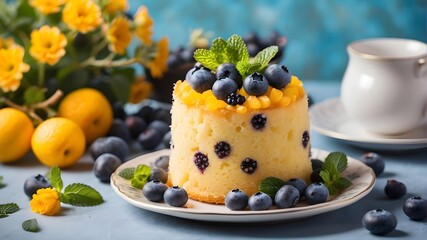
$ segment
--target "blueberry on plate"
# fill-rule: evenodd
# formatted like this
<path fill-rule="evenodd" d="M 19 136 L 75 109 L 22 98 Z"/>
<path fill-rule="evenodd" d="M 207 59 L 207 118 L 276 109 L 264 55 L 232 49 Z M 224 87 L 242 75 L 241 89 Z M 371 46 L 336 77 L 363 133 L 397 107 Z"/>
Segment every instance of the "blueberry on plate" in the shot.
<path fill-rule="evenodd" d="M 260 96 L 266 93 L 269 85 L 267 80 L 262 74 L 258 73 L 254 73 L 245 78 L 245 79 L 243 83 L 243 87 L 246 93 L 250 95 L 256 96 Z"/>
<path fill-rule="evenodd" d="M 216 76 L 211 72 L 211 70 L 205 67 L 199 67 L 197 66 L 191 69 L 190 69 L 186 76 L 186 79 L 189 84 L 192 88 L 194 90 L 197 92 L 202 93 L 207 90 L 211 89 L 213 85 L 216 80 Z"/>
<path fill-rule="evenodd" d="M 307 188 L 307 184 L 303 179 L 299 178 L 291 178 L 284 184 L 286 185 L 290 185 L 294 187 L 299 191 L 300 197 L 304 196 L 306 188 Z"/>
<path fill-rule="evenodd" d="M 215 82 L 212 87 L 212 91 L 214 95 L 217 99 L 226 101 L 227 97 L 232 93 L 234 93 L 238 90 L 238 86 L 234 80 L 228 77 L 224 78 L 221 78 L 215 81 Z"/>
<path fill-rule="evenodd" d="M 286 66 L 277 64 L 271 64 L 264 70 L 264 75 L 268 82 L 271 87 L 278 89 L 282 89 L 291 82 L 291 74 Z"/>
<path fill-rule="evenodd" d="M 186 191 L 182 188 L 178 186 L 174 186 L 172 187 L 167 189 L 164 193 L 164 200 L 168 205 L 176 207 L 181 207 L 185 205 L 187 203 L 188 199 L 188 195 Z"/>
<path fill-rule="evenodd" d="M 142 189 L 143 195 L 150 201 L 154 202 L 158 202 L 163 201 L 163 197 L 165 192 L 168 188 L 165 184 L 158 180 L 152 180 L 145 184 Z"/>
<path fill-rule="evenodd" d="M 250 209 L 256 211 L 265 210 L 269 209 L 272 205 L 272 199 L 266 194 L 262 192 L 257 192 L 250 197 L 248 201 L 248 205 Z"/>
<path fill-rule="evenodd" d="M 427 216 L 427 199 L 424 199 L 419 196 L 413 196 L 415 197 L 408 198 L 405 202 L 403 206 L 403 211 L 411 220 L 418 221 L 424 220 Z"/>
<path fill-rule="evenodd" d="M 168 178 L 168 173 L 162 168 L 153 168 L 151 169 L 151 173 L 149 179 L 150 180 L 158 180 L 164 183 L 166 183 Z"/>
<path fill-rule="evenodd" d="M 112 174 L 121 164 L 122 163 L 120 159 L 116 156 L 112 154 L 108 153 L 106 153 L 101 155 L 96 159 L 93 167 L 93 171 L 96 177 L 102 182 L 109 182 Z"/>
<path fill-rule="evenodd" d="M 291 185 L 284 185 L 284 186 L 280 188 L 277 192 L 275 196 L 275 204 L 279 209 L 290 208 L 296 206 L 300 198 L 300 194 L 298 189 L 295 187 Z"/>
<path fill-rule="evenodd" d="M 397 224 L 397 220 L 395 216 L 391 213 L 385 210 L 381 209 L 375 209 L 377 210 L 372 210 L 368 212 L 364 215 L 362 220 L 362 224 L 367 230 L 373 234 L 378 235 L 384 235 L 392 231 L 396 228 Z"/>
<path fill-rule="evenodd" d="M 32 176 L 26 179 L 24 185 L 24 191 L 26 195 L 30 198 L 32 198 L 32 195 L 36 193 L 39 189 L 52 187 L 52 186 L 49 180 L 44 176 L 40 174 L 34 176 Z"/>
<path fill-rule="evenodd" d="M 378 176 L 382 173 L 383 173 L 385 166 L 385 162 L 382 156 L 378 154 L 371 152 L 369 152 L 364 154 L 361 160 L 364 163 L 368 166 L 374 171 L 376 176 Z"/>
<path fill-rule="evenodd" d="M 225 200 L 225 203 L 226 207 L 232 210 L 242 210 L 246 208 L 248 204 L 248 196 L 242 191 L 238 189 L 234 189 L 227 193 Z"/>
<path fill-rule="evenodd" d="M 312 183 L 306 188 L 305 193 L 305 198 L 308 204 L 312 205 L 315 204 L 323 203 L 327 201 L 329 194 L 329 192 L 326 186 L 322 183 Z"/>
<path fill-rule="evenodd" d="M 311 159 L 312 170 L 314 171 L 318 169 L 322 169 L 323 167 L 324 162 L 318 159 Z"/>
<path fill-rule="evenodd" d="M 156 167 L 164 169 L 166 171 L 168 171 L 169 165 L 169 156 L 167 155 L 165 155 L 160 157 L 155 160 L 154 164 Z"/>
<path fill-rule="evenodd" d="M 229 78 L 235 81 L 239 89 L 242 87 L 243 83 L 242 77 L 236 67 L 235 64 L 229 63 L 222 63 L 224 64 L 220 64 L 216 70 L 216 76 L 218 79 L 225 78 Z"/>
<path fill-rule="evenodd" d="M 396 199 L 400 198 L 406 194 L 407 190 L 407 189 L 404 183 L 398 181 L 393 179 L 388 179 L 386 185 L 384 189 L 386 195 L 391 199 Z"/>

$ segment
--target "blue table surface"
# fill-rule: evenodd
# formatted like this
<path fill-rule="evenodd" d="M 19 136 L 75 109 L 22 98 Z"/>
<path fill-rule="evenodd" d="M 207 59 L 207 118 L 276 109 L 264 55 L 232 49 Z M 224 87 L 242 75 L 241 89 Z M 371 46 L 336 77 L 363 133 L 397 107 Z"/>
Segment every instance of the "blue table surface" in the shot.
<path fill-rule="evenodd" d="M 0 173 L 6 186 L 0 190 L 0 203 L 16 202 L 21 209 L 8 217 L 0 219 L 0 240 L 17 239 L 162 239 L 260 239 L 276 238 L 283 239 L 376 239 L 380 237 L 371 234 L 361 226 L 361 221 L 363 216 L 367 211 L 378 208 L 383 208 L 394 213 L 398 220 L 397 229 L 386 236 L 392 239 L 424 239 L 427 235 L 427 220 L 418 222 L 412 221 L 403 213 L 402 206 L 405 199 L 416 194 L 427 198 L 427 149 L 420 150 L 382 153 L 386 162 L 385 172 L 377 179 L 374 189 L 365 197 L 352 205 L 330 212 L 297 221 L 271 224 L 229 224 L 200 222 L 162 215 L 134 207 L 119 197 L 108 184 L 101 183 L 97 180 L 92 172 L 93 161 L 86 154 L 76 165 L 71 168 L 63 170 L 63 179 L 65 184 L 76 182 L 85 183 L 95 188 L 103 195 L 105 202 L 99 206 L 91 207 L 74 207 L 62 204 L 62 210 L 58 216 L 46 216 L 35 214 L 30 210 L 29 201 L 23 191 L 23 185 L 26 178 L 37 173 L 44 173 L 48 171 L 48 167 L 43 166 L 30 155 L 14 164 L 0 164 Z M 324 136 L 312 131 L 311 136 L 313 147 L 331 151 L 344 151 L 348 156 L 359 158 L 366 150 L 357 148 Z M 320 102 L 328 98 L 339 96 L 340 87 L 339 82 L 306 80 L 305 87 L 315 102 Z M 407 195 L 400 199 L 394 200 L 387 199 L 383 191 L 386 181 L 391 178 L 397 179 L 405 183 L 408 189 Z M 21 227 L 22 222 L 32 218 L 37 218 L 41 230 L 37 233 L 24 232 Z"/>

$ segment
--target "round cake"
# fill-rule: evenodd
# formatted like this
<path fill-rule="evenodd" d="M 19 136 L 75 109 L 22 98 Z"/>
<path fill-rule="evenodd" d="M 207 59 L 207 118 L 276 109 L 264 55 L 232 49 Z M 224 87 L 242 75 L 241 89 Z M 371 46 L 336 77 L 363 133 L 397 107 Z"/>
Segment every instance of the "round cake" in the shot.
<path fill-rule="evenodd" d="M 212 74 L 217 77 L 221 67 L 220 63 L 214 70 L 208 69 L 200 65 L 191 70 L 184 81 L 178 81 L 174 88 L 173 95 L 171 132 L 172 136 L 172 141 L 169 170 L 169 175 L 171 183 L 185 188 L 190 198 L 208 203 L 223 204 L 227 193 L 233 189 L 239 189 L 243 191 L 249 196 L 259 191 L 258 186 L 261 181 L 267 177 L 277 177 L 282 179 L 299 178 L 309 181 L 312 170 L 309 154 L 310 148 L 308 110 L 308 101 L 301 81 L 296 76 L 291 76 L 286 67 L 280 67 L 289 75 L 275 73 L 280 66 L 267 66 L 259 67 L 258 72 L 250 73 L 240 67 L 239 71 L 244 79 L 236 80 L 237 90 L 233 84 L 228 85 L 222 77 L 212 80 L 208 87 L 200 89 L 200 82 L 206 85 L 207 79 Z M 275 78 L 282 78 L 277 82 L 285 82 L 280 89 Z M 234 75 L 226 70 L 227 78 Z M 267 88 L 262 81 L 268 81 Z M 260 87 L 265 90 L 259 91 Z"/>

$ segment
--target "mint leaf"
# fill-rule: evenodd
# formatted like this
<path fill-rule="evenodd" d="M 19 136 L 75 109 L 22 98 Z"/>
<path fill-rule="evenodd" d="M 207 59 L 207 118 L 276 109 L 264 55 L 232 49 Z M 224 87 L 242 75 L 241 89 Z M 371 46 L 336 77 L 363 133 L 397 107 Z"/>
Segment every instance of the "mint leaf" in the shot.
<path fill-rule="evenodd" d="M 0 204 L 0 218 L 2 218 L 6 217 L 10 214 L 17 212 L 19 210 L 19 206 L 15 203 L 9 203 L 5 204 Z"/>
<path fill-rule="evenodd" d="M 65 188 L 63 193 L 60 193 L 60 201 L 64 203 L 76 206 L 93 206 L 101 204 L 103 201 L 103 199 L 99 192 L 87 185 L 79 183 L 74 183 L 69 185 Z"/>
<path fill-rule="evenodd" d="M 7 185 L 3 183 L 3 178 L 4 177 L 0 176 L 0 189 L 6 186 Z"/>
<path fill-rule="evenodd" d="M 342 172 L 346 169 L 347 165 L 347 158 L 345 154 L 341 152 L 332 152 L 327 156 L 325 160 L 325 164 L 332 165 L 334 165 L 338 172 Z"/>
<path fill-rule="evenodd" d="M 346 178 L 341 176 L 341 172 L 345 170 L 347 166 L 347 158 L 345 154 L 340 152 L 332 152 L 327 156 L 323 165 L 322 169 L 319 174 L 323 180 L 330 194 L 333 195 L 337 194 L 341 190 L 346 188 L 351 185 L 351 181 Z"/>
<path fill-rule="evenodd" d="M 222 63 L 227 62 L 228 58 L 226 55 L 228 44 L 224 39 L 220 38 L 215 38 L 217 39 L 213 40 L 210 50 L 215 56 L 215 61 L 218 63 Z"/>
<path fill-rule="evenodd" d="M 266 177 L 259 185 L 259 189 L 260 191 L 265 193 L 271 197 L 273 199 L 274 199 L 277 192 L 285 183 L 284 181 L 278 178 L 274 177 Z"/>
<path fill-rule="evenodd" d="M 141 164 L 137 166 L 134 173 L 136 177 L 136 175 L 147 175 L 149 176 L 151 173 L 151 168 L 148 166 L 144 164 Z"/>
<path fill-rule="evenodd" d="M 344 177 L 340 177 L 338 180 L 334 181 L 333 185 L 339 189 L 343 189 L 348 187 L 352 185 L 351 181 L 348 179 Z"/>
<path fill-rule="evenodd" d="M 151 168 L 148 166 L 144 164 L 140 165 L 138 165 L 135 170 L 134 176 L 131 180 L 131 184 L 134 188 L 141 189 L 148 181 L 148 179 L 151 173 Z"/>
<path fill-rule="evenodd" d="M 252 63 L 243 61 L 239 61 L 236 66 L 237 69 L 244 79 L 245 78 L 249 75 L 255 72 L 259 72 L 262 66 L 258 63 Z"/>
<path fill-rule="evenodd" d="M 195 60 L 199 62 L 204 66 L 214 71 L 214 70 L 221 64 L 216 61 L 216 56 L 212 51 L 205 49 L 198 49 L 194 52 L 194 56 Z"/>
<path fill-rule="evenodd" d="M 122 170 L 119 172 L 119 176 L 125 179 L 130 180 L 134 177 L 135 168 L 133 167 L 129 168 L 126 168 Z"/>
<path fill-rule="evenodd" d="M 248 50 L 245 43 L 241 37 L 237 35 L 232 35 L 228 40 L 227 38 L 227 42 L 229 46 L 227 49 L 228 61 L 234 64 L 236 64 L 240 61 L 245 61 L 245 62 L 249 60 L 249 55 Z"/>
<path fill-rule="evenodd" d="M 330 181 L 331 183 L 331 178 L 330 173 L 326 170 L 321 170 L 319 174 L 320 176 L 327 185 Z"/>
<path fill-rule="evenodd" d="M 39 229 L 37 219 L 33 218 L 34 219 L 30 219 L 23 222 L 22 225 L 23 230 L 30 232 L 37 232 L 41 229 Z"/>
<path fill-rule="evenodd" d="M 266 48 L 261 51 L 254 57 L 253 62 L 256 63 L 260 64 L 261 66 L 260 70 L 261 70 L 266 67 L 273 57 L 277 54 L 278 50 L 278 47 L 276 46 L 271 46 Z"/>
<path fill-rule="evenodd" d="M 61 173 L 60 169 L 56 166 L 55 166 L 51 168 L 47 175 L 47 177 L 51 183 L 54 188 L 59 192 L 62 190 L 63 186 L 63 182 L 61 177 Z"/>

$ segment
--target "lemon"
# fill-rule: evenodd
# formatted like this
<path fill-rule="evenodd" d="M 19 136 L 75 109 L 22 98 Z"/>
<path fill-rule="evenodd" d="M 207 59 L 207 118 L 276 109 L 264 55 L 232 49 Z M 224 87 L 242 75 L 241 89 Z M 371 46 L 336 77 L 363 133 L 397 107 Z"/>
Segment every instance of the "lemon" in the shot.
<path fill-rule="evenodd" d="M 58 117 L 54 117 L 42 122 L 35 130 L 31 140 L 31 146 L 35 155 L 40 162 L 48 166 L 68 167 L 74 165 L 81 157 L 84 153 L 86 144 L 84 133 L 78 125 L 69 119 Z"/>
<path fill-rule="evenodd" d="M 65 97 L 60 103 L 58 111 L 58 116 L 67 118 L 76 123 L 83 131 L 85 135 L 88 145 L 98 138 L 106 135 L 110 128 L 113 120 L 113 113 L 112 108 L 106 97 L 102 93 L 97 90 L 89 88 L 83 88 L 72 92 Z"/>
<path fill-rule="evenodd" d="M 12 162 L 18 160 L 24 156 L 30 149 L 31 137 L 34 131 L 33 125 L 29 117 L 23 112 L 13 108 L 4 108 L 0 110 L 0 162 Z"/>

